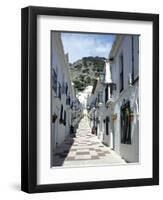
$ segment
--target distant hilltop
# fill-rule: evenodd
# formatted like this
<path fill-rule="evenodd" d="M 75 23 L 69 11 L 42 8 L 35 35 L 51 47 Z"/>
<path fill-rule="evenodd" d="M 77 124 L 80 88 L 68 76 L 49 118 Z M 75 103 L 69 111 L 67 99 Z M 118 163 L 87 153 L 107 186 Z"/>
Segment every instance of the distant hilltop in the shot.
<path fill-rule="evenodd" d="M 84 90 L 88 85 L 93 85 L 93 84 L 95 77 L 97 77 L 99 73 L 103 71 L 105 63 L 106 58 L 102 57 L 97 57 L 99 56 L 94 57 L 91 56 L 87 57 L 83 57 L 82 59 L 78 60 L 72 64 L 68 64 L 70 65 L 70 68 L 71 78 L 74 83 L 74 86 L 76 90 L 76 92 L 80 92 Z"/>

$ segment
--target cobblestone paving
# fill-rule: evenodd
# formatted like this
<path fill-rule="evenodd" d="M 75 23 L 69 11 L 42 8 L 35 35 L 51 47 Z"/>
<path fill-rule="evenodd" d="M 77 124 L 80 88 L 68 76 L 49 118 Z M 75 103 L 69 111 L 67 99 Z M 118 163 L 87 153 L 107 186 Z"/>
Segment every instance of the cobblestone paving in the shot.
<path fill-rule="evenodd" d="M 99 141 L 99 140 L 96 135 L 91 134 L 91 130 L 88 123 L 88 119 L 86 115 L 81 121 L 77 130 L 76 137 L 74 138 L 70 137 L 66 138 L 65 142 L 58 148 L 57 149 L 54 155 L 53 164 L 53 166 L 85 166 L 91 165 L 89 166 L 100 164 L 100 165 L 111 164 L 125 164 L 125 161 L 117 154 L 108 147 L 107 147 Z"/>

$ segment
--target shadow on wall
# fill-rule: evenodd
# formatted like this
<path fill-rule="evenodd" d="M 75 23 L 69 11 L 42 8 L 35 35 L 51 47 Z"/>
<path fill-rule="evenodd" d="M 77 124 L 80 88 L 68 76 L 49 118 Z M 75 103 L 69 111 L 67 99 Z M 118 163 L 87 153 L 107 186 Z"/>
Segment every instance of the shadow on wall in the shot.
<path fill-rule="evenodd" d="M 70 150 L 70 149 L 74 142 L 74 138 L 72 138 L 76 135 L 72 134 L 69 136 L 67 136 L 63 143 L 58 147 L 56 149 L 54 153 L 53 152 L 52 167 L 55 166 L 62 166 Z"/>

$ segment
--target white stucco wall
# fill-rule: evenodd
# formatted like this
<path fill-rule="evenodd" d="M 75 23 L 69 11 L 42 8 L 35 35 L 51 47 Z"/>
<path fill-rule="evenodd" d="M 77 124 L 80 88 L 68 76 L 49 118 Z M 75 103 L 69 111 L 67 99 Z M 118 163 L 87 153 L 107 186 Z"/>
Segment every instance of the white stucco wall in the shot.
<path fill-rule="evenodd" d="M 112 81 L 117 84 L 117 89 L 114 93 L 115 100 L 113 108 L 114 112 L 114 114 L 117 114 L 117 119 L 113 122 L 112 120 L 112 126 L 115 143 L 115 151 L 119 153 L 126 161 L 131 162 L 138 162 L 139 160 L 139 110 L 138 106 L 139 98 L 139 86 L 137 81 L 133 86 L 129 86 L 129 75 L 132 71 L 132 43 L 131 36 L 123 36 L 118 44 L 118 41 L 117 43 L 118 47 L 116 48 L 116 44 L 114 47 L 116 51 L 112 50 L 111 55 L 112 56 L 114 57 L 114 61 L 111 65 Z M 134 119 L 131 124 L 131 144 L 122 144 L 120 140 L 121 136 L 120 119 L 120 109 L 124 99 L 130 101 L 131 109 L 134 113 Z M 134 54 L 134 71 L 135 75 L 134 77 L 135 79 L 138 75 L 139 69 L 138 70 L 139 58 L 139 41 L 138 43 L 139 38 L 138 36 L 134 36 L 134 46 L 133 50 Z M 120 64 L 119 59 L 121 54 L 123 54 L 123 61 L 124 69 L 123 67 L 124 83 L 124 88 L 122 92 L 120 92 L 119 75 L 119 70 Z"/>
<path fill-rule="evenodd" d="M 57 116 L 56 122 L 52 124 L 52 150 L 53 150 L 64 141 L 66 137 L 70 132 L 71 119 L 72 111 L 69 106 L 66 105 L 66 100 L 67 96 L 61 92 L 61 99 L 55 97 L 57 96 L 53 89 L 52 90 L 52 96 L 51 100 L 52 110 L 52 115 L 55 113 Z M 74 99 L 74 92 L 72 84 L 70 77 L 70 74 L 68 64 L 68 55 L 65 55 L 62 44 L 61 37 L 59 32 L 53 32 L 55 31 L 51 32 L 51 64 L 52 69 L 54 69 L 57 75 L 57 82 L 61 84 L 62 85 L 63 83 L 67 83 L 68 87 L 68 94 L 66 95 L 70 96 L 71 100 Z M 59 122 L 60 116 L 61 105 L 63 105 L 63 117 L 64 115 L 64 111 L 66 111 L 66 126 Z"/>

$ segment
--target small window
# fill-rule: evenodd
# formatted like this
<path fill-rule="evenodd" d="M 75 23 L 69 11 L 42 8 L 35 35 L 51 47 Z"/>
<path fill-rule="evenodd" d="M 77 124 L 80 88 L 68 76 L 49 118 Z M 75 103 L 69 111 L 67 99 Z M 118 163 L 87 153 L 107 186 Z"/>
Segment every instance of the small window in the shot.
<path fill-rule="evenodd" d="M 120 71 L 119 77 L 120 75 L 119 82 L 119 86 L 120 92 L 122 92 L 124 88 L 124 73 L 123 75 L 124 71 L 123 73 L 124 66 L 123 55 L 122 53 L 119 60 L 119 73 Z"/>
<path fill-rule="evenodd" d="M 106 135 L 109 135 L 109 126 L 110 118 L 107 116 L 105 121 L 106 125 Z"/>
<path fill-rule="evenodd" d="M 131 144 L 131 127 L 130 112 L 131 112 L 130 107 L 130 103 L 129 101 L 127 102 L 121 106 L 120 116 L 121 124 L 121 143 L 126 144 Z"/>
<path fill-rule="evenodd" d="M 105 89 L 105 104 L 108 100 L 108 84 Z"/>
<path fill-rule="evenodd" d="M 64 123 L 66 126 L 66 111 L 64 109 Z"/>
<path fill-rule="evenodd" d="M 57 93 L 57 74 L 53 68 L 52 70 L 52 86 L 53 90 Z"/>
<path fill-rule="evenodd" d="M 64 119 L 63 118 L 63 105 L 61 105 L 60 116 L 60 120 Z"/>

